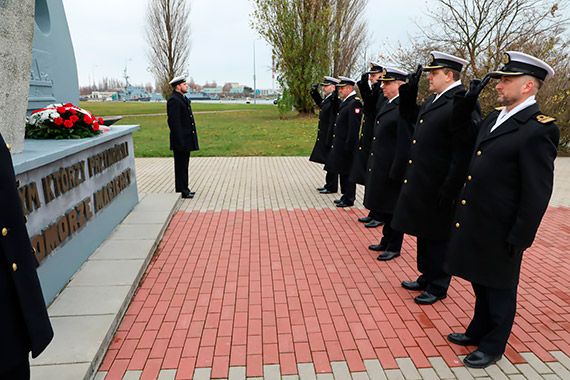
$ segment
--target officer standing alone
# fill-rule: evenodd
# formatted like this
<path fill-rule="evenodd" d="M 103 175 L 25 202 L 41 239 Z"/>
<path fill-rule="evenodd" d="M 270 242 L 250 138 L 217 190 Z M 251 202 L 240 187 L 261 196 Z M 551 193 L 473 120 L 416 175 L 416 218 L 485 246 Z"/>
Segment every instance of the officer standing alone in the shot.
<path fill-rule="evenodd" d="M 491 113 L 481 122 L 464 117 L 473 109 L 478 95 L 487 80 L 472 80 L 469 93 L 457 97 L 454 103 L 454 118 L 458 125 L 463 125 L 475 143 L 470 165 L 456 215 L 445 268 L 450 274 L 461 277 L 471 282 L 476 297 L 474 315 L 465 333 L 453 333 L 447 337 L 453 344 L 479 346 L 476 350 L 465 357 L 464 362 L 469 367 L 484 368 L 499 360 L 504 352 L 515 318 L 518 286 L 523 252 L 532 244 L 552 193 L 554 164 L 560 133 L 554 119 L 541 113 L 534 97 L 545 80 L 553 76 L 554 70 L 545 62 L 523 53 L 510 51 L 506 53 L 506 65 L 500 70 L 489 75 L 501 79 L 496 86 L 499 101 L 504 107 Z"/>
<path fill-rule="evenodd" d="M 189 99 L 185 95 L 188 91 L 188 85 L 184 76 L 179 76 L 169 82 L 173 89 L 173 91 L 167 102 L 168 125 L 170 130 L 170 148 L 173 152 L 174 159 L 175 179 L 175 191 L 181 193 L 182 198 L 192 198 L 196 194 L 188 188 L 188 171 L 190 152 L 199 150 L 196 128 Z"/>

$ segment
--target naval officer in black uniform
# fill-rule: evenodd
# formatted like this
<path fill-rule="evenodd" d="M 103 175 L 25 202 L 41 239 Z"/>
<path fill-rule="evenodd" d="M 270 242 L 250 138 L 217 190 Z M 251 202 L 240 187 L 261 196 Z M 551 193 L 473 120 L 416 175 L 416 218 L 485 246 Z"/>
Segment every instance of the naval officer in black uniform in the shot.
<path fill-rule="evenodd" d="M 407 170 L 395 209 L 392 225 L 394 229 L 417 237 L 417 267 L 421 275 L 414 281 L 403 281 L 402 285 L 405 289 L 424 291 L 413 300 L 419 304 L 431 304 L 446 297 L 451 278 L 443 269 L 452 223 L 455 199 L 459 194 L 469 162 L 469 151 L 464 149 L 455 149 L 453 127 L 451 122 L 453 98 L 456 93 L 465 89 L 460 80 L 460 73 L 467 61 L 455 56 L 435 51 L 431 55 L 431 61 L 424 71 L 428 71 L 429 89 L 434 92 L 420 107 L 416 102 L 421 69 L 410 76 L 409 83 L 400 86 L 400 114 L 403 120 L 410 122 L 414 130 L 411 144 Z"/>
<path fill-rule="evenodd" d="M 334 124 L 339 103 L 338 96 L 335 90 L 339 80 L 333 77 L 325 76 L 324 81 L 320 84 L 325 98 L 323 99 L 319 93 L 317 84 L 313 85 L 310 93 L 316 105 L 320 108 L 317 138 L 312 152 L 309 158 L 310 161 L 325 164 L 331 146 Z M 326 182 L 324 186 L 316 189 L 323 194 L 336 193 L 338 190 L 338 174 L 333 172 L 327 171 L 325 178 Z"/>
<path fill-rule="evenodd" d="M 53 338 L 53 331 L 50 323 L 36 270 L 38 263 L 27 232 L 21 201 L 18 191 L 9 146 L 0 134 L 0 299 L 0 364 L 0 379 L 25 380 L 30 379 L 29 352 L 35 358 L 44 350 Z"/>
<path fill-rule="evenodd" d="M 199 150 L 196 127 L 191 108 L 190 101 L 185 95 L 188 91 L 188 87 L 185 76 L 179 76 L 170 81 L 173 91 L 167 102 L 168 125 L 170 130 L 170 148 L 173 152 L 174 159 L 175 179 L 175 191 L 181 193 L 182 198 L 191 198 L 196 194 L 188 188 L 188 169 L 190 154 L 191 151 Z"/>
<path fill-rule="evenodd" d="M 541 113 L 534 97 L 544 81 L 554 74 L 553 69 L 543 61 L 523 53 L 510 51 L 506 53 L 505 65 L 500 71 L 489 73 L 492 78 L 501 78 L 497 85 L 498 101 L 504 107 L 491 113 L 481 122 L 464 117 L 470 113 L 478 95 L 486 81 L 473 80 L 468 93 L 458 94 L 454 106 L 454 112 L 458 125 L 465 124 L 475 144 L 470 165 L 456 215 L 445 268 L 450 274 L 459 276 L 471 282 L 476 297 L 474 315 L 465 333 L 454 333 L 447 336 L 451 342 L 461 345 L 475 345 L 479 348 L 465 357 L 464 362 L 468 367 L 484 368 L 500 359 L 505 350 L 515 316 L 518 283 L 523 252 L 532 244 L 552 193 L 554 164 L 559 140 L 559 130 L 553 119 Z"/>
<path fill-rule="evenodd" d="M 357 83 L 363 103 L 363 118 L 358 149 L 355 155 L 352 165 L 350 179 L 355 182 L 366 186 L 368 163 L 372 141 L 374 134 L 374 127 L 377 114 L 386 99 L 383 93 L 380 80 L 384 71 L 382 66 L 376 62 L 370 62 L 370 68 L 361 78 Z M 365 227 L 370 228 L 375 228 L 383 224 L 381 214 L 375 214 L 374 210 L 370 210 L 367 216 L 358 218 L 359 222 L 365 223 Z M 365 198 L 367 190 L 365 186 Z"/>
<path fill-rule="evenodd" d="M 392 230 L 391 223 L 394 209 L 404 177 L 407 162 L 409 139 L 408 130 L 399 131 L 399 86 L 406 81 L 406 72 L 395 68 L 386 67 L 380 80 L 383 84 L 383 94 L 387 99 L 381 107 L 376 117 L 373 137 L 368 162 L 366 188 L 364 200 L 364 205 L 380 219 L 384 221 L 383 236 L 379 244 L 370 245 L 369 249 L 376 251 L 385 251 L 377 257 L 378 260 L 387 261 L 399 256 L 403 240 L 403 232 Z"/>
<path fill-rule="evenodd" d="M 340 76 L 340 81 L 337 85 L 339 96 L 341 100 L 335 121 L 331 149 L 329 153 L 325 167 L 325 170 L 338 173 L 340 177 L 340 182 L 342 197 L 338 200 L 334 200 L 338 207 L 349 207 L 354 205 L 356 190 L 356 183 L 349 179 L 350 172 L 354 155 L 357 148 L 362 116 L 362 104 L 354 89 L 356 82 L 349 78 Z"/>

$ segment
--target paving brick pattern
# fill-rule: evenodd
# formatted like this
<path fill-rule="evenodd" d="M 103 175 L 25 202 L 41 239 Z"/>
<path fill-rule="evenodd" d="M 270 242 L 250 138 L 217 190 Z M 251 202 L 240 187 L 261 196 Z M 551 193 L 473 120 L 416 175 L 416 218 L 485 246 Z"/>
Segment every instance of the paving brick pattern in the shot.
<path fill-rule="evenodd" d="M 401 257 L 389 262 L 378 262 L 367 246 L 378 241 L 380 230 L 366 229 L 355 220 L 364 213 L 356 208 L 340 210 L 330 206 L 332 198 L 315 194 L 323 174 L 319 167 L 296 158 L 270 159 L 216 159 L 191 159 L 197 169 L 193 189 L 199 192 L 195 199 L 185 201 L 172 220 L 97 373 L 97 380 L 130 379 L 319 379 L 570 379 L 570 265 L 567 246 L 570 235 L 570 207 L 550 207 L 540 228 L 534 245 L 525 254 L 521 277 L 517 317 L 504 359 L 484 371 L 464 368 L 460 360 L 472 349 L 449 344 L 444 337 L 450 332 L 463 331 L 473 313 L 473 295 L 469 283 L 454 277 L 447 299 L 430 306 L 417 306 L 412 299 L 416 294 L 400 287 L 400 280 L 415 278 L 415 239 L 406 235 Z M 172 163 L 166 159 L 137 159 L 137 177 L 141 193 L 152 191 L 170 191 L 171 179 L 165 167 L 150 175 L 145 170 Z M 214 204 L 208 199 L 200 200 L 201 195 L 218 198 Z M 556 186 L 567 184 L 563 179 Z M 262 174 L 273 173 L 269 179 Z"/>

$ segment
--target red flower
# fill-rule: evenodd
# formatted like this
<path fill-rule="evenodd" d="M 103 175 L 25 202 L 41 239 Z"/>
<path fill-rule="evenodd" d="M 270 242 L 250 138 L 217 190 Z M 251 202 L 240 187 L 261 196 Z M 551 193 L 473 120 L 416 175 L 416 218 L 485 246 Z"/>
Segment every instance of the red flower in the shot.
<path fill-rule="evenodd" d="M 65 120 L 63 123 L 66 128 L 71 128 L 73 127 L 73 123 L 69 120 Z"/>
<path fill-rule="evenodd" d="M 98 119 L 99 124 L 104 124 L 104 120 L 100 117 Z"/>
<path fill-rule="evenodd" d="M 56 110 L 61 116 L 63 114 L 68 110 L 64 107 L 57 107 Z"/>
<path fill-rule="evenodd" d="M 95 131 L 99 130 L 99 124 L 98 122 L 94 122 L 93 125 L 93 130 Z"/>
<path fill-rule="evenodd" d="M 66 107 L 73 107 L 73 104 L 71 103 L 67 103 L 63 105 Z"/>
<path fill-rule="evenodd" d="M 71 109 L 68 109 L 71 114 L 75 115 L 77 112 L 75 109 L 69 108 Z"/>
<path fill-rule="evenodd" d="M 72 115 L 69 119 L 72 123 L 76 123 L 79 119 L 79 117 L 75 115 Z"/>
<path fill-rule="evenodd" d="M 62 118 L 60 117 L 58 117 L 54 119 L 54 124 L 60 126 L 58 125 L 62 125 L 64 122 Z"/>
<path fill-rule="evenodd" d="M 83 120 L 86 124 L 90 125 L 93 121 L 93 120 L 90 116 L 86 115 L 85 115 Z"/>

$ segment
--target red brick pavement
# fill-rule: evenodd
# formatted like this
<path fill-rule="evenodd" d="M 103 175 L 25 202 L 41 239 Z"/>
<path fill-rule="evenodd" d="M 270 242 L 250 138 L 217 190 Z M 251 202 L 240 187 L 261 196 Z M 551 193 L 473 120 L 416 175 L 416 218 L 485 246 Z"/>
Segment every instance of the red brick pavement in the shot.
<path fill-rule="evenodd" d="M 121 379 L 126 370 L 143 370 L 142 379 L 156 379 L 159 370 L 178 368 L 176 379 L 191 379 L 195 368 L 212 367 L 212 378 L 227 378 L 229 366 L 246 366 L 246 376 L 263 376 L 263 364 L 280 364 L 282 375 L 297 374 L 297 363 L 313 362 L 317 373 L 331 373 L 331 361 L 346 361 L 351 371 L 365 371 L 363 360 L 378 358 L 385 369 L 398 368 L 395 358 L 410 357 L 418 368 L 431 366 L 428 357 L 443 357 L 449 366 L 462 366 L 458 356 L 468 353 L 470 349 L 449 344 L 444 337 L 450 332 L 463 331 L 473 312 L 473 296 L 469 282 L 453 278 L 448 298 L 431 306 L 418 306 L 412 300 L 417 293 L 400 288 L 401 279 L 415 279 L 415 240 L 406 236 L 401 257 L 389 262 L 378 262 L 366 246 L 379 240 L 380 229 L 367 230 L 356 219 L 362 210 L 323 210 L 207 212 L 176 213 L 111 344 L 99 370 L 108 372 L 106 380 Z M 547 351 L 560 350 L 570 356 L 570 262 L 567 257 L 570 232 L 570 208 L 549 208 L 534 244 L 525 254 L 519 290 L 518 312 L 506 355 L 512 363 L 525 362 L 519 353 L 532 352 L 544 361 L 556 361 Z"/>

